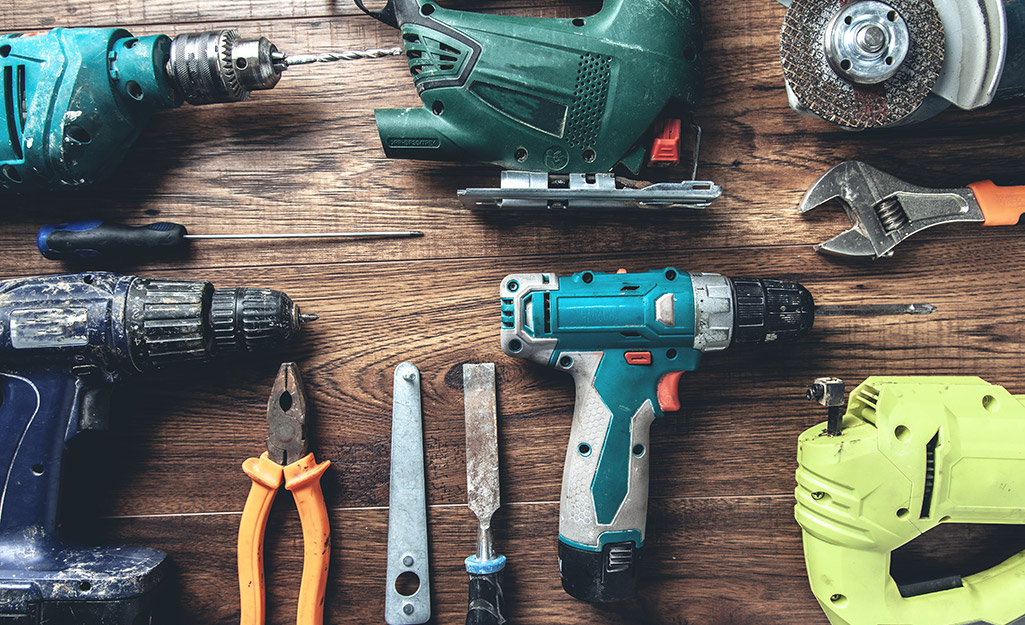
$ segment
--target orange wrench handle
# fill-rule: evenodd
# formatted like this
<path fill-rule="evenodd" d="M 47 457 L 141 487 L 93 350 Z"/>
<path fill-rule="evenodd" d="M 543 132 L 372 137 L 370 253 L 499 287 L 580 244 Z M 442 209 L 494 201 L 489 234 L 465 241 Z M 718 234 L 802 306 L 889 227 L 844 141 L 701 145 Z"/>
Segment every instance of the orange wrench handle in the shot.
<path fill-rule="evenodd" d="M 1025 210 L 1025 186 L 999 187 L 991 181 L 982 181 L 968 186 L 973 192 L 985 217 L 984 226 L 1016 225 Z"/>
<path fill-rule="evenodd" d="M 283 467 L 269 459 L 268 453 L 264 453 L 260 458 L 250 458 L 243 463 L 243 471 L 251 478 L 253 483 L 244 508 L 239 529 L 237 556 L 241 603 L 241 625 L 264 625 L 266 612 L 265 595 L 265 582 L 263 572 L 263 546 L 266 527 L 271 507 L 283 480 Z"/>
<path fill-rule="evenodd" d="M 304 559 L 297 614 L 297 625 L 322 625 L 325 596 L 331 550 L 330 529 L 328 514 L 321 487 L 320 479 L 331 463 L 326 461 L 318 465 L 312 453 L 284 468 L 285 488 L 292 492 L 301 520 L 304 544 Z"/>

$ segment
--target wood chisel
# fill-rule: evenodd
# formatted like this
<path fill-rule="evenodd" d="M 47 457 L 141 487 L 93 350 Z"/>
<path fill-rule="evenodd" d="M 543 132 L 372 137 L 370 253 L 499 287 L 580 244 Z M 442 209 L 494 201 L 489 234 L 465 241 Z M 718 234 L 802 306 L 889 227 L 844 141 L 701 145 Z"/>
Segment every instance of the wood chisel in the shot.
<path fill-rule="evenodd" d="M 500 489 L 497 426 L 496 372 L 494 363 L 463 364 L 464 404 L 466 435 L 468 505 L 478 519 L 477 552 L 466 559 L 465 565 L 470 577 L 468 613 L 466 625 L 500 625 L 507 622 L 504 613 L 504 599 L 502 587 L 502 575 L 506 562 L 506 557 L 495 553 L 492 526 L 493 515 L 500 506 Z"/>

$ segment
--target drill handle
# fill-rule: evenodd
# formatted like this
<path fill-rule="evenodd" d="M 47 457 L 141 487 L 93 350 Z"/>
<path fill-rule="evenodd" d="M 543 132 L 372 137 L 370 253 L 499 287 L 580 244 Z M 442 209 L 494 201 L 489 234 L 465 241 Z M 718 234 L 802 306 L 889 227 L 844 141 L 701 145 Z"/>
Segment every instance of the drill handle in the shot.
<path fill-rule="evenodd" d="M 28 374 L 0 373 L 0 395 L 3 399 L 0 409 L 0 469 L 6 476 L 0 496 L 0 568 L 10 563 L 5 560 L 12 553 L 4 547 L 12 542 L 23 545 L 27 535 L 35 542 L 34 549 L 23 551 L 44 558 L 48 548 L 58 545 L 57 523 L 61 473 L 66 441 L 79 432 L 79 414 L 105 413 L 104 389 L 100 389 L 100 396 L 93 392 L 86 380 L 58 370 L 38 370 Z"/>
<path fill-rule="evenodd" d="M 642 379 L 598 379 L 597 373 L 602 353 L 563 355 L 561 363 L 572 361 L 570 370 L 576 380 L 576 401 L 564 472 L 560 505 L 560 555 L 563 586 L 569 594 L 588 602 L 606 602 L 627 599 L 635 594 L 638 550 L 642 547 L 646 520 L 649 468 L 648 455 L 649 427 L 656 415 L 652 399 L 636 393 L 647 382 Z"/>

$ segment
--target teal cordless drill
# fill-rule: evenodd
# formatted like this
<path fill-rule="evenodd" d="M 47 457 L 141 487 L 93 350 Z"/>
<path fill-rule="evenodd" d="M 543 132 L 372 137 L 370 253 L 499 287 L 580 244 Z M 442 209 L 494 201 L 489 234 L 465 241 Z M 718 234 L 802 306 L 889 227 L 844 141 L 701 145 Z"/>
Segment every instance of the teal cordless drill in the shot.
<path fill-rule="evenodd" d="M 683 373 L 696 370 L 702 353 L 720 351 L 734 345 L 794 339 L 812 327 L 816 311 L 812 296 L 802 285 L 787 281 L 727 278 L 720 275 L 680 272 L 671 268 L 646 273 L 616 274 L 585 272 L 561 279 L 552 274 L 509 275 L 502 283 L 502 345 L 505 353 L 570 373 L 576 382 L 576 402 L 565 465 L 560 506 L 559 560 L 563 586 L 570 595 L 592 603 L 627 599 L 636 593 L 637 562 L 645 535 L 649 464 L 649 427 L 654 419 L 679 409 L 678 383 Z"/>
<path fill-rule="evenodd" d="M 78 188 L 107 178 L 121 161 L 155 111 L 178 107 L 184 102 L 203 104 L 246 100 L 252 91 L 274 88 L 284 70 L 293 65 L 397 54 L 398 49 L 313 55 L 285 56 L 267 38 L 243 39 L 236 31 L 228 29 L 181 34 L 173 38 L 163 35 L 136 37 L 121 28 L 58 28 L 44 33 L 0 35 L 0 190 L 19 193 Z"/>

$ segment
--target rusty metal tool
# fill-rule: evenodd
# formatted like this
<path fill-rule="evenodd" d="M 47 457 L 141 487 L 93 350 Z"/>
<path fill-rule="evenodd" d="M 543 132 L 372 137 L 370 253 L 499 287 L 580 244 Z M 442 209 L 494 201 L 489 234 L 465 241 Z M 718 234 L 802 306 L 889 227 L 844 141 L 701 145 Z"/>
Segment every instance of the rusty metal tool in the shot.
<path fill-rule="evenodd" d="M 388 625 L 421 625 L 431 619 L 431 598 L 429 574 L 425 470 L 421 392 L 421 375 L 416 366 L 407 362 L 399 365 L 394 372 L 389 508 L 388 551 L 385 604 L 385 620 Z"/>
<path fill-rule="evenodd" d="M 294 362 L 281 365 L 269 399 L 267 417 L 268 427 L 267 450 L 259 457 L 246 460 L 242 468 L 253 482 L 241 519 L 238 542 L 238 566 L 241 601 L 241 625 L 263 625 L 266 616 L 263 547 L 265 530 L 274 499 L 282 483 L 293 494 L 302 525 L 304 548 L 304 560 L 296 621 L 297 625 L 321 625 L 331 548 L 329 519 L 320 484 L 321 477 L 331 462 L 317 463 L 312 453 L 308 453 L 307 428 L 307 403 L 298 367 Z"/>
<path fill-rule="evenodd" d="M 466 432 L 468 505 L 478 519 L 477 549 L 475 554 L 466 559 L 465 565 L 470 577 L 469 601 L 466 625 L 500 625 L 507 622 L 504 616 L 504 600 L 501 574 L 505 566 L 506 557 L 495 553 L 491 521 L 500 504 L 500 487 L 498 458 L 496 376 L 494 363 L 463 364 L 464 402 Z"/>
<path fill-rule="evenodd" d="M 960 188 L 946 189 L 933 189 L 912 185 L 859 161 L 847 161 L 832 168 L 812 186 L 801 201 L 799 211 L 804 214 L 832 200 L 840 200 L 853 224 L 852 228 L 816 247 L 817 251 L 843 256 L 880 258 L 891 256 L 895 247 L 910 236 L 937 225 L 962 222 L 979 223 L 988 226 L 1015 225 L 1025 210 L 1025 187 L 999 187 L 990 181 L 983 181 Z"/>

